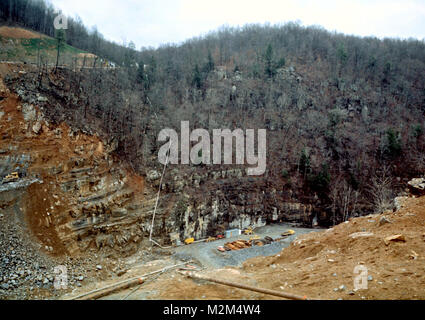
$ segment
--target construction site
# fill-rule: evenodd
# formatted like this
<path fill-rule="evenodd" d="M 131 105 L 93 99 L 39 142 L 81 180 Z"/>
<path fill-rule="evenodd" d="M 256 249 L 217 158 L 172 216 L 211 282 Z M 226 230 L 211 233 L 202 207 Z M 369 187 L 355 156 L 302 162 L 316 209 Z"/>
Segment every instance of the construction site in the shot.
<path fill-rule="evenodd" d="M 160 200 L 160 190 L 150 189 L 142 178 L 129 169 L 116 167 L 108 154 L 108 147 L 98 137 L 80 133 L 76 134 L 64 123 L 56 127 L 50 126 L 39 110 L 22 104 L 18 96 L 13 93 L 1 82 L 1 158 L 4 177 L 0 186 L 1 204 L 1 251 L 0 298 L 5 299 L 177 299 L 420 299 L 425 299 L 425 280 L 423 276 L 425 265 L 425 196 L 421 196 L 423 189 L 423 178 L 406 185 L 406 191 L 414 184 L 413 194 L 395 199 L 395 210 L 351 219 L 331 228 L 301 228 L 295 223 L 274 223 L 255 228 L 230 229 L 214 236 L 199 239 L 191 237 L 183 239 L 171 233 L 169 245 L 160 245 L 149 231 L 145 237 L 139 231 L 123 227 L 137 224 L 140 211 L 135 214 L 130 212 L 150 205 L 151 211 L 146 210 L 145 225 L 154 225 L 153 215 Z M 98 210 L 105 202 L 111 209 L 111 220 L 103 222 L 102 216 L 93 216 L 86 223 L 73 218 L 88 210 Z M 367 266 L 367 289 L 355 290 L 353 269 L 358 265 Z M 53 269 L 59 265 L 67 266 L 67 284 L 60 290 L 54 288 L 56 274 Z M 85 231 L 91 225 L 111 231 L 115 236 L 114 240 Z M 13 64 L 0 64 L 2 77 L 8 74 L 20 75 L 23 71 Z M 112 251 L 114 244 L 107 241 L 121 241 L 128 251 Z M 95 188 L 102 183 L 104 188 Z M 93 240 L 81 241 L 85 237 Z"/>
<path fill-rule="evenodd" d="M 425 136 L 422 131 L 423 117 L 423 78 L 408 78 L 415 90 L 422 92 L 417 99 L 402 98 L 410 103 L 397 119 L 400 133 L 379 119 L 380 111 L 370 111 L 366 105 L 378 104 L 381 81 L 390 98 L 380 98 L 394 109 L 402 94 L 392 94 L 403 85 L 390 87 L 391 65 L 384 70 L 385 79 L 367 78 L 371 85 L 364 100 L 360 95 L 362 85 L 350 86 L 341 79 L 348 59 L 343 47 L 338 47 L 338 70 L 329 67 L 338 84 L 318 80 L 326 74 L 320 57 L 309 63 L 294 57 L 277 61 L 269 44 L 264 54 L 254 57 L 255 50 L 247 50 L 245 63 L 218 45 L 204 55 L 202 67 L 192 66 L 192 44 L 171 48 L 169 53 L 182 47 L 182 62 L 170 81 L 174 60 L 156 49 L 136 50 L 134 44 L 123 46 L 108 42 L 95 32 L 86 34 L 104 45 L 94 46 L 94 53 L 61 42 L 61 38 L 15 26 L 0 26 L 0 300 L 425 300 Z M 212 165 L 208 163 L 170 164 L 171 138 L 164 163 L 158 161 L 160 150 L 158 132 L 190 118 L 192 125 L 214 130 L 223 122 L 228 127 L 267 127 L 268 167 L 260 176 L 250 175 L 250 166 L 226 164 Z M 98 48 L 120 53 L 114 62 Z M 372 132 L 368 141 L 362 130 L 370 127 Z M 371 57 L 367 69 L 371 70 L 377 66 Z M 266 99 L 273 99 L 273 108 L 266 104 Z M 193 153 L 202 158 L 202 148 Z M 312 71 L 312 65 L 319 66 L 315 75 Z M 341 108 L 325 109 L 339 103 Z M 306 116 L 308 125 L 299 125 Z M 323 95 L 323 102 L 313 99 Z"/>

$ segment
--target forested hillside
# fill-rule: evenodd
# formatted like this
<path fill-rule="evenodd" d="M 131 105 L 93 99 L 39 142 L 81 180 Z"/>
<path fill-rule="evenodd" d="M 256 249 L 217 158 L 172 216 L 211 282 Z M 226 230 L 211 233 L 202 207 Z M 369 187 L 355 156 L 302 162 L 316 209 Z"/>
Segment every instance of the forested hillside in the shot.
<path fill-rule="evenodd" d="M 313 205 L 311 216 L 317 215 L 324 224 L 346 219 L 350 216 L 390 208 L 392 198 L 406 180 L 425 171 L 425 80 L 425 43 L 418 40 L 363 38 L 332 33 L 320 27 L 305 27 L 295 23 L 280 25 L 248 25 L 240 28 L 224 27 L 207 35 L 178 44 L 168 44 L 155 49 L 136 50 L 132 44 L 125 47 L 106 40 L 96 31 L 88 31 L 80 20 L 69 19 L 66 37 L 68 44 L 117 62 L 121 68 L 114 70 L 95 69 L 79 72 L 60 70 L 54 75 L 46 74 L 41 78 L 29 72 L 19 83 L 10 80 L 8 84 L 16 90 L 27 88 L 49 97 L 44 106 L 51 118 L 58 122 L 64 120 L 84 130 L 96 132 L 117 143 L 116 153 L 143 175 L 160 166 L 156 158 L 161 143 L 156 141 L 160 129 L 170 127 L 180 131 L 180 120 L 190 120 L 191 129 L 204 128 L 211 131 L 216 128 L 267 128 L 267 174 L 247 180 L 229 179 L 222 185 L 208 185 L 208 181 L 201 181 L 211 193 L 203 194 L 210 205 L 216 190 L 238 194 L 241 186 L 259 195 L 256 201 L 267 215 L 286 201 Z M 2 1 L 0 8 L 0 17 L 3 23 L 20 25 L 53 36 L 54 10 L 42 1 Z M 166 179 L 184 178 L 188 171 L 202 174 L 220 167 L 198 166 L 174 166 Z M 186 205 L 183 194 L 196 195 L 198 183 L 182 188 L 176 203 Z M 224 199 L 223 210 L 232 210 L 237 200 L 230 197 Z M 166 191 L 171 193 L 175 190 L 170 185 Z M 31 101 L 32 97 L 20 97 Z"/>

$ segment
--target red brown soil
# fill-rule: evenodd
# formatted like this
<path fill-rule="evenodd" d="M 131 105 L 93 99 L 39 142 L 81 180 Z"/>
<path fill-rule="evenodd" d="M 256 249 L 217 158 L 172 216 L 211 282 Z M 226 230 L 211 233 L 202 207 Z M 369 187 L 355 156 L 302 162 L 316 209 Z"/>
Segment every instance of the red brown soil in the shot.
<path fill-rule="evenodd" d="M 394 213 L 388 212 L 383 214 L 353 219 L 347 223 L 341 224 L 327 231 L 311 233 L 301 237 L 289 247 L 283 250 L 280 255 L 263 259 L 256 258 L 244 264 L 244 272 L 255 272 L 255 277 L 258 281 L 267 283 L 271 289 L 278 290 L 281 286 L 286 290 L 313 298 L 328 299 L 358 299 L 364 297 L 364 299 L 425 299 L 425 197 L 408 199 L 405 207 Z M 368 274 L 372 276 L 372 281 L 368 281 L 368 289 L 357 291 L 353 296 L 346 293 L 354 289 L 354 276 L 353 269 L 357 264 L 362 264 L 368 268 Z M 406 242 L 391 242 L 386 246 L 384 238 L 401 233 L 405 238 Z M 373 236 L 353 238 L 349 236 L 357 232 L 371 232 Z M 392 222 L 379 226 L 379 220 L 384 216 Z M 333 289 L 345 284 L 347 290 L 335 292 Z M 274 263 L 276 270 L 270 268 Z"/>
<path fill-rule="evenodd" d="M 11 27 L 3 26 L 1 27 L 0 28 L 0 35 L 1 37 L 18 39 L 30 39 L 34 38 L 47 37 L 47 36 L 40 34 L 36 32 L 17 27 Z"/>
<path fill-rule="evenodd" d="M 9 92 L 2 81 L 2 76 L 13 73 L 13 71 L 24 71 L 24 66 L 15 66 L 8 64 L 0 64 L 0 90 L 4 98 L 0 103 L 0 110 L 5 113 L 0 121 L 0 130 L 1 136 L 0 149 L 5 151 L 2 156 L 27 154 L 31 156 L 31 163 L 27 170 L 27 176 L 36 176 L 43 180 L 43 184 L 35 183 L 28 187 L 24 197 L 24 210 L 26 219 L 31 232 L 43 246 L 53 247 L 53 251 L 48 253 L 59 256 L 69 252 L 58 236 L 55 226 L 62 225 L 68 221 L 55 221 L 55 219 L 65 219 L 63 215 L 57 214 L 63 212 L 70 212 L 75 204 L 75 198 L 69 193 L 63 192 L 59 186 L 61 181 L 68 178 L 69 173 L 76 165 L 74 159 L 79 159 L 84 162 L 83 166 L 95 168 L 98 174 L 107 173 L 110 168 L 109 162 L 104 159 L 106 155 L 103 144 L 99 137 L 82 134 L 70 135 L 71 130 L 67 124 L 63 123 L 58 125 L 46 124 L 43 120 L 40 132 L 36 134 L 31 131 L 31 125 L 29 130 L 22 114 L 22 104 L 17 96 Z M 134 190 L 138 197 L 143 195 L 144 183 L 143 178 L 135 174 L 132 170 L 128 169 L 128 187 Z M 64 170 L 59 174 L 53 174 L 51 170 L 60 167 Z M 8 150 L 12 146 L 17 149 Z M 85 151 L 78 151 L 83 147 Z M 57 134 L 58 129 L 62 134 Z M 68 216 L 69 221 L 72 216 Z"/>
<path fill-rule="evenodd" d="M 59 178 L 51 175 L 50 169 L 64 164 L 64 174 L 72 168 L 66 165 L 72 157 L 82 157 L 75 153 L 76 146 L 91 146 L 93 150 L 101 143 L 98 138 L 84 135 L 80 135 L 78 140 L 73 140 L 68 136 L 69 130 L 68 126 L 63 123 L 55 128 L 62 130 L 61 139 L 56 138 L 52 127 L 43 126 L 40 135 L 28 135 L 23 114 L 17 107 L 21 105 L 16 95 L 9 95 L 1 104 L 2 110 L 5 114 L 1 121 L 1 128 L 2 138 L 0 142 L 0 149 L 8 150 L 11 145 L 18 147 L 13 152 L 9 150 L 9 154 L 31 154 L 31 164 L 28 170 L 28 175 L 35 174 L 43 180 L 42 184 L 36 183 L 28 187 L 24 202 L 27 221 L 32 232 L 44 246 L 52 246 L 54 255 L 62 255 L 66 250 L 58 237 L 54 226 L 55 213 L 70 209 L 70 197 L 62 192 L 57 183 L 50 183 Z M 94 158 L 103 156 L 103 154 L 95 151 L 89 162 L 93 162 Z"/>

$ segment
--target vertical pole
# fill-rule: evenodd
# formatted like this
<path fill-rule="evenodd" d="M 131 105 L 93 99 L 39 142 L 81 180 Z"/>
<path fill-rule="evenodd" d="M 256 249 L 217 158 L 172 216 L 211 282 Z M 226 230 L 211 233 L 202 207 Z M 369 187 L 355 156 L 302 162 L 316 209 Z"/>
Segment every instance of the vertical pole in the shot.
<path fill-rule="evenodd" d="M 154 210 L 151 226 L 150 231 L 149 241 L 152 242 L 152 236 L 154 224 L 155 217 L 158 204 L 159 200 L 160 193 L 162 185 L 163 178 L 167 164 L 168 164 L 169 157 L 171 149 L 171 139 L 170 137 L 170 141 L 166 159 L 161 177 L 155 205 Z"/>

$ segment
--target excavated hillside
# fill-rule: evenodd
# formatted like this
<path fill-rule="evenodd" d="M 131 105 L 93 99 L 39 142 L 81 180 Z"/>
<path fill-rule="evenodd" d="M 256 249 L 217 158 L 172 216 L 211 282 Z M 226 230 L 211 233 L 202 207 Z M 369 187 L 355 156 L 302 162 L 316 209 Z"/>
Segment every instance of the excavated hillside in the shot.
<path fill-rule="evenodd" d="M 424 276 L 425 266 L 425 196 L 417 198 L 409 196 L 399 200 L 401 204 L 398 211 L 355 218 L 324 231 L 307 233 L 300 236 L 288 247 L 282 250 L 279 254 L 268 257 L 258 257 L 247 260 L 241 268 L 229 267 L 218 269 L 208 269 L 197 273 L 203 276 L 293 294 L 310 299 L 353 300 L 396 299 L 425 300 L 425 280 Z M 142 285 L 133 293 L 130 299 L 276 299 L 276 297 L 238 289 L 209 282 L 194 280 L 177 273 L 167 273 L 155 281 Z M 353 270 L 359 264 L 368 269 L 365 277 L 367 289 L 354 290 L 355 277 L 361 275 Z M 118 299 L 128 296 L 132 289 L 108 297 Z"/>
<path fill-rule="evenodd" d="M 37 104 L 24 103 L 4 86 L 2 79 L 5 74 L 13 74 L 17 77 L 26 71 L 17 65 L 1 64 L 0 83 L 0 167 L 2 179 L 9 175 L 17 174 L 16 179 L 4 180 L 0 187 L 1 228 L 0 255 L 0 297 L 23 297 L 42 293 L 26 292 L 30 287 L 51 288 L 53 279 L 51 268 L 59 264 L 69 264 L 75 272 L 75 278 L 90 274 L 90 270 L 97 271 L 92 265 L 102 265 L 105 257 L 126 257 L 138 250 L 147 235 L 156 194 L 146 186 L 144 180 L 112 155 L 113 147 L 97 136 L 75 131 L 63 122 L 55 125 L 48 121 Z M 107 263 L 106 269 L 119 269 L 115 262 Z M 40 95 L 38 101 L 44 101 Z"/>

